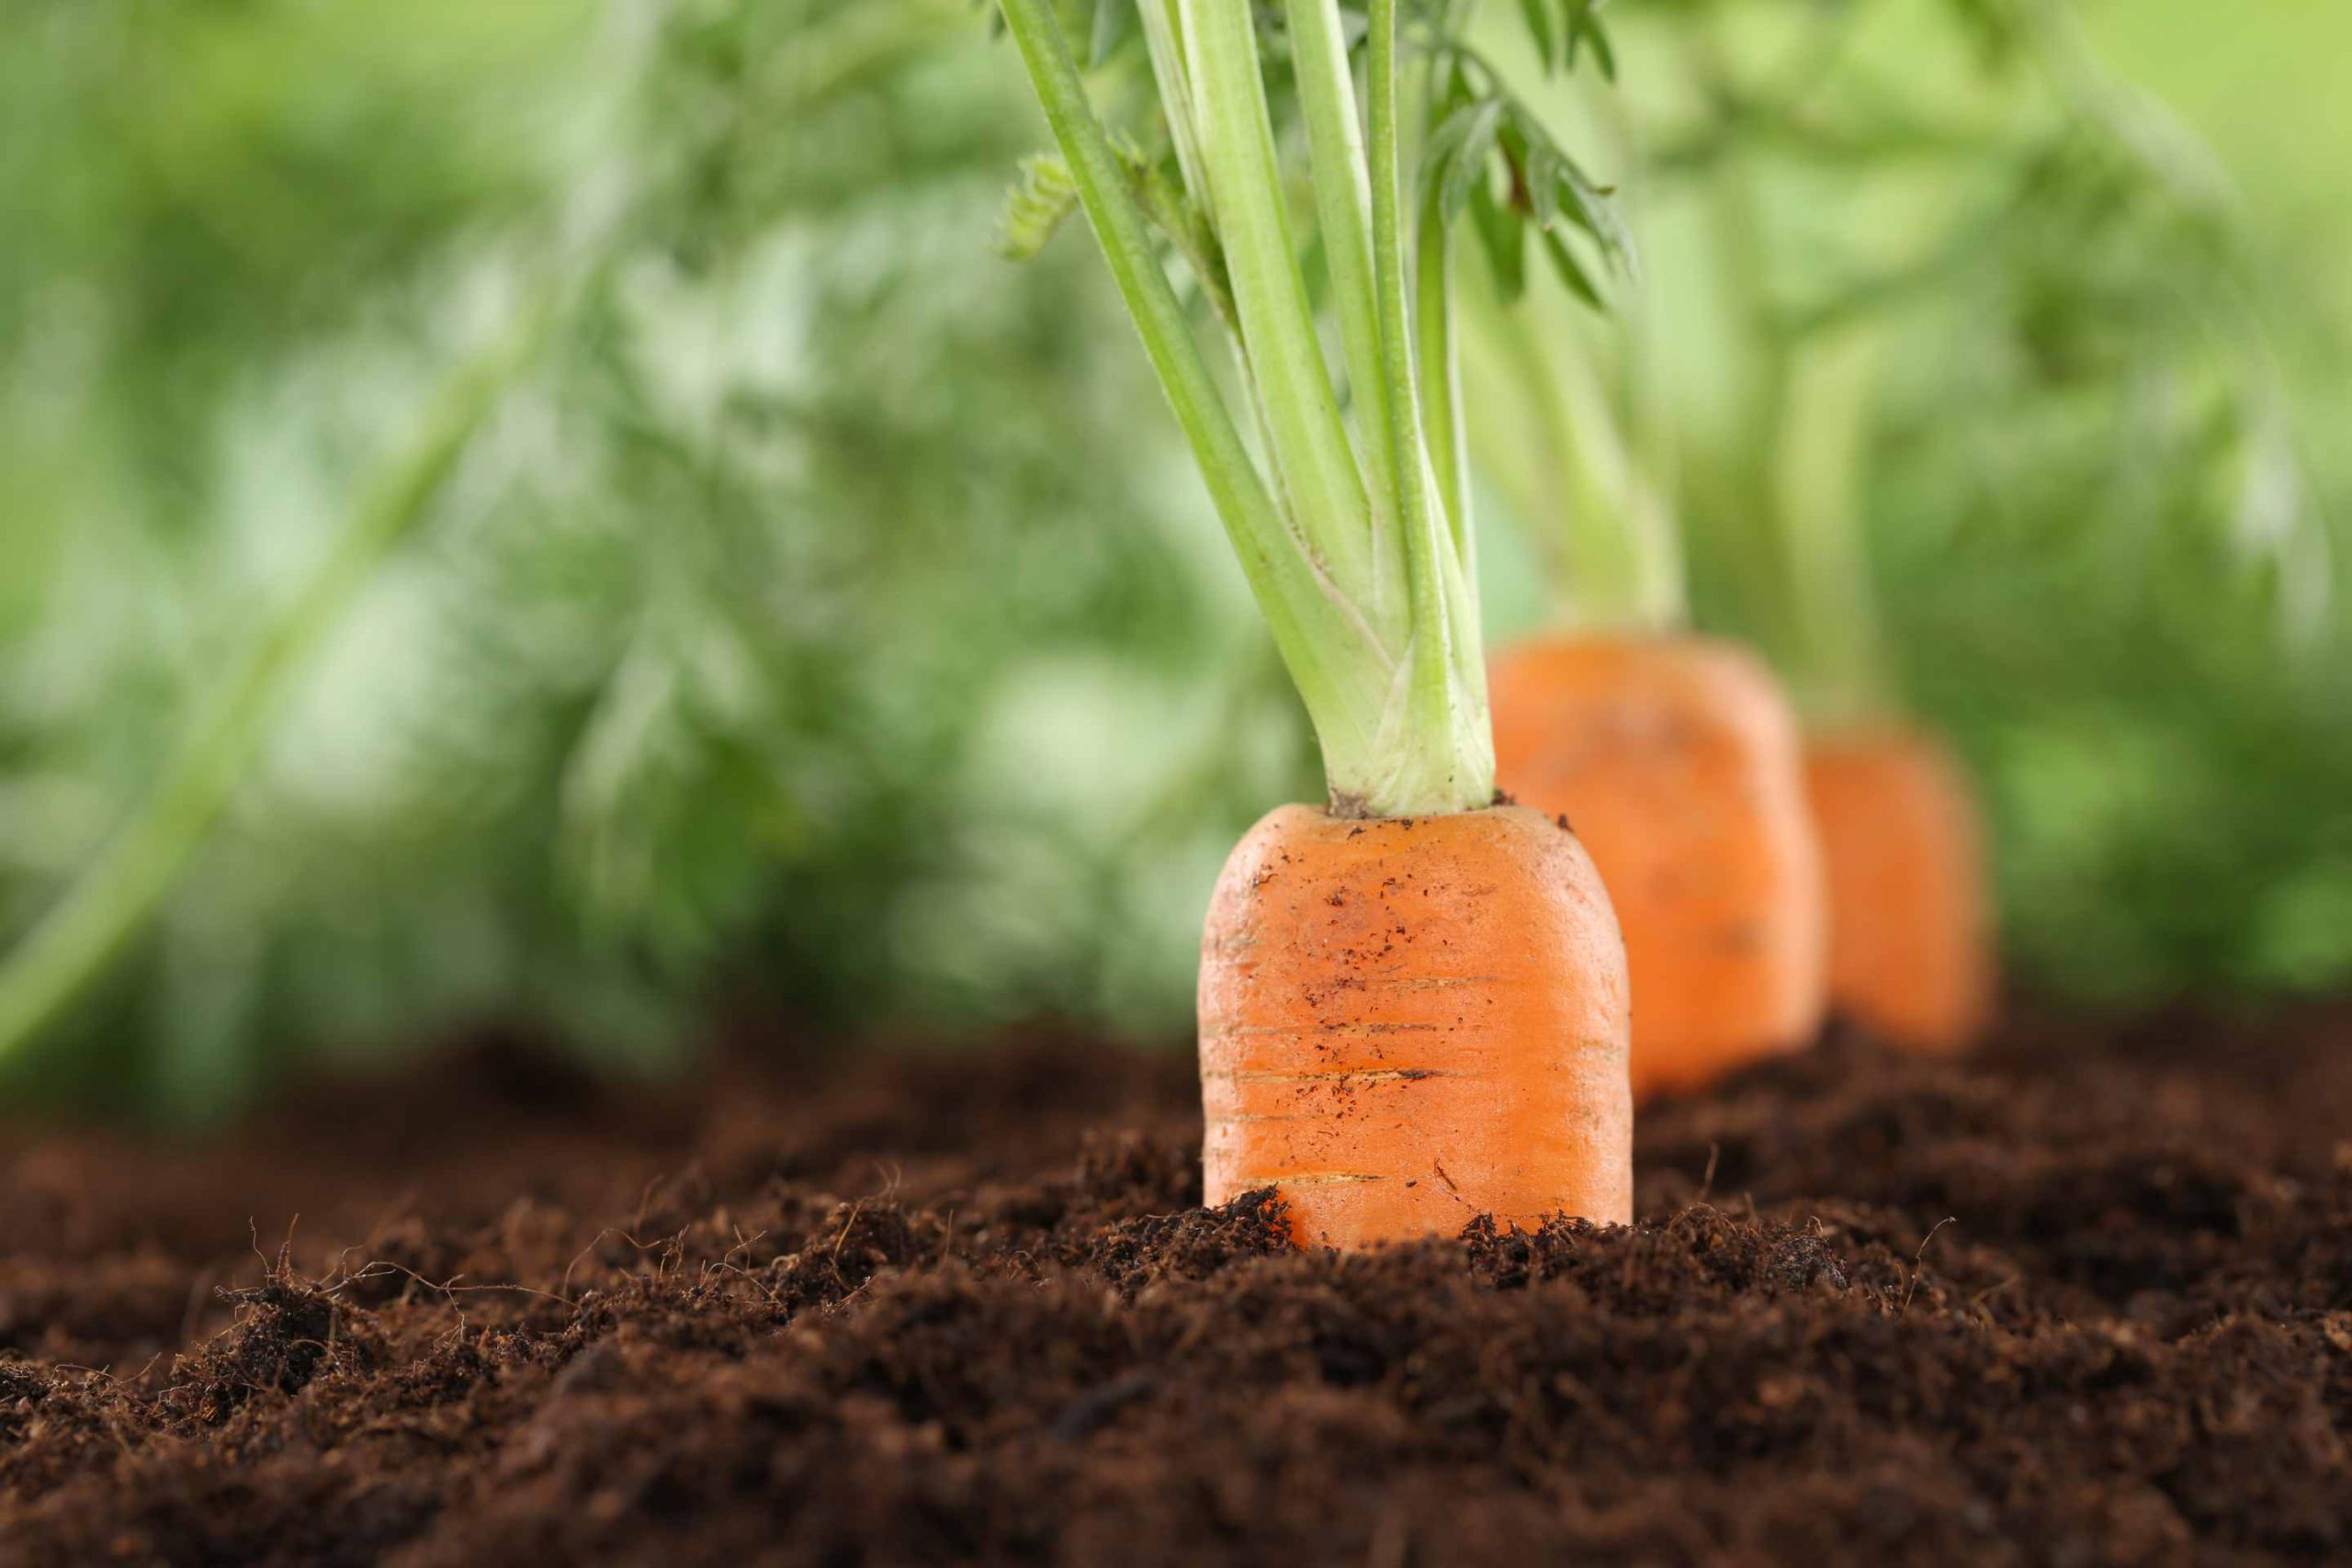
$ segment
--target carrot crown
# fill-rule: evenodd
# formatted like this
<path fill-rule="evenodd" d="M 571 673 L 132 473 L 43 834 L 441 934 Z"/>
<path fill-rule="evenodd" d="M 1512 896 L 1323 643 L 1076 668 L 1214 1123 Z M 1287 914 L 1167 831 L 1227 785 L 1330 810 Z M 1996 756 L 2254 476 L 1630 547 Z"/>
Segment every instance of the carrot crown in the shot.
<path fill-rule="evenodd" d="M 1570 232 L 1613 263 L 1626 248 L 1604 197 L 1458 34 L 1468 6 L 1377 0 L 1344 11 L 1340 0 L 1287 0 L 1262 17 L 1250 0 L 1000 0 L 1060 153 L 1035 164 L 1012 209 L 1012 249 L 1031 249 L 1074 204 L 1084 209 L 1317 733 L 1335 812 L 1390 817 L 1479 808 L 1492 802 L 1494 781 L 1454 336 L 1449 235 L 1466 213 L 1495 258 L 1522 252 L 1532 233 L 1557 268 L 1584 279 Z M 1081 12 L 1097 65 L 1139 39 L 1156 106 L 1150 152 L 1115 140 L 1095 111 L 1064 25 Z M 1521 6 L 1547 60 L 1607 52 L 1589 0 L 1543 0 Z M 1239 391 L 1228 404 L 1162 259 L 1172 250 L 1231 343 Z M 1306 213 L 1288 202 L 1267 39 L 1283 40 L 1280 107 L 1304 125 Z M 1340 348 L 1338 367 L 1326 359 L 1304 257 L 1317 254 Z M 1400 77 L 1409 69 L 1422 90 L 1410 138 L 1400 109 Z M 1417 175 L 1406 171 L 1408 139 L 1419 142 Z M 1364 102 L 1357 102 L 1356 54 L 1364 61 Z"/>

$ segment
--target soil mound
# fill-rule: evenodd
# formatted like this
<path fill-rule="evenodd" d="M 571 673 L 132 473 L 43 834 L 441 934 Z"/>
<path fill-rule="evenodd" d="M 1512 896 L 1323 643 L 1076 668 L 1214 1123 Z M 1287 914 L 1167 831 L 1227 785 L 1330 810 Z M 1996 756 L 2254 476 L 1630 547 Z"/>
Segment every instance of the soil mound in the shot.
<path fill-rule="evenodd" d="M 2193 1562 L 2339 1557 L 2352 1546 L 2352 1153 L 2337 1145 L 2352 1089 L 2352 1015 L 2339 1010 L 2256 1026 L 2184 1016 L 2122 1032 L 2034 1023 L 1966 1063 L 1917 1062 L 1849 1036 L 1645 1118 L 1636 1225 L 1494 1231 L 1353 1258 L 1288 1253 L 1265 1197 L 1200 1209 L 1191 1064 L 1061 1041 L 795 1070 L 725 1067 L 684 1092 L 623 1095 L 481 1057 L 413 1081 L 315 1092 L 220 1143 L 176 1147 L 92 1132 L 14 1139 L 0 1188 L 0 1561 L 315 1563 L 908 1562 L 1527 1563 L 1532 1561 Z"/>

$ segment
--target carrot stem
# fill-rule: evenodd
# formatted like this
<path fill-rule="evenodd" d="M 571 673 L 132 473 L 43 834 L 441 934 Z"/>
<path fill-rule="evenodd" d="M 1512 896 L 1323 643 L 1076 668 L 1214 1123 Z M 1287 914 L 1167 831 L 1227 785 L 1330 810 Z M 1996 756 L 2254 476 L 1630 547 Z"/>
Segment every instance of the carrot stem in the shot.
<path fill-rule="evenodd" d="M 1404 762 L 1428 771 L 1402 786 L 1402 793 L 1427 794 L 1457 811 L 1486 804 L 1493 791 L 1492 745 L 1482 676 L 1464 681 L 1460 637 L 1468 632 L 1472 662 L 1478 659 L 1475 629 L 1456 624 L 1447 567 L 1459 578 L 1462 564 L 1443 519 L 1424 426 L 1402 215 L 1405 195 L 1398 118 L 1396 0 L 1373 0 L 1369 9 L 1368 98 L 1374 271 L 1392 445 L 1414 459 L 1398 473 L 1398 522 L 1402 530 L 1412 628 L 1404 722 L 1422 743 Z"/>
<path fill-rule="evenodd" d="M 1793 625 L 1799 640 L 1794 683 L 1810 717 L 1832 725 L 1857 723 L 1879 715 L 1890 701 L 1864 537 L 1863 486 L 1869 442 L 1869 420 L 1881 346 L 1878 334 L 1858 327 L 1806 347 L 1791 358 L 1770 505 L 1784 558 Z"/>
<path fill-rule="evenodd" d="M 1465 571 L 1475 573 L 1475 535 L 1471 526 L 1468 470 L 1459 361 L 1454 344 L 1454 318 L 1450 235 L 1434 193 L 1425 195 L 1419 233 L 1416 279 L 1419 369 L 1431 456 L 1450 535 Z"/>
<path fill-rule="evenodd" d="M 1408 816 L 1481 808 L 1492 800 L 1493 775 L 1475 589 L 1467 569 L 1468 508 L 1449 499 L 1447 474 L 1458 474 L 1458 434 L 1432 438 L 1422 415 L 1415 345 L 1424 341 L 1454 430 L 1452 346 L 1442 248 L 1417 299 L 1399 218 L 1404 199 L 1396 99 L 1396 17 L 1394 0 L 1374 6 L 1367 152 L 1337 0 L 1285 0 L 1295 30 L 1294 69 L 1306 125 L 1314 202 L 1356 418 L 1352 434 L 1316 324 L 1276 146 L 1251 0 L 1143 0 L 1144 37 L 1190 200 L 1219 244 L 1241 335 L 1242 390 L 1264 438 L 1264 471 L 1243 443 L 1162 268 L 1149 229 L 1091 103 L 1051 0 L 999 1 L 1094 231 L 1318 733 L 1334 807 L 1351 816 Z"/>
<path fill-rule="evenodd" d="M 1566 622 L 1582 630 L 1655 632 L 1681 627 L 1689 615 L 1679 521 L 1669 495 L 1641 459 L 1596 370 L 1549 298 L 1523 299 L 1513 315 L 1490 290 L 1471 290 L 1465 318 L 1476 383 L 1492 394 L 1468 425 L 1479 463 L 1543 550 Z"/>
<path fill-rule="evenodd" d="M 1322 352 L 1290 225 L 1258 54 L 1251 0 L 1195 0 L 1182 12 L 1194 118 L 1210 200 L 1222 238 L 1252 381 L 1259 389 L 1277 480 L 1290 502 L 1292 522 L 1310 551 L 1351 595 L 1360 595 L 1368 582 L 1372 530 L 1368 501 Z"/>
<path fill-rule="evenodd" d="M 1332 300 L 1338 320 L 1374 519 L 1374 590 L 1375 613 L 1402 614 L 1402 561 L 1379 547 L 1395 537 L 1394 507 L 1400 455 L 1393 446 L 1374 288 L 1369 180 L 1353 79 L 1337 0 L 1286 0 L 1286 14 L 1310 151 L 1314 192 Z"/>

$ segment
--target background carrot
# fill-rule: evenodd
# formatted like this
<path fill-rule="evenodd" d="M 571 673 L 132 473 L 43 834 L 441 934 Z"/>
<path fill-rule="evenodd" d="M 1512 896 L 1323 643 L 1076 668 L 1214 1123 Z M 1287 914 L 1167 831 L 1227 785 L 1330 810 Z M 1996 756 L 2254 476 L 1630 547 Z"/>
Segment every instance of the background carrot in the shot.
<path fill-rule="evenodd" d="M 1824 1013 L 1826 919 L 1818 853 L 1804 792 L 1795 719 L 1778 684 L 1758 660 L 1734 645 L 1697 637 L 1593 636 L 1530 642 L 1504 654 L 1491 675 L 1499 778 L 1506 791 L 1542 812 L 1565 815 L 1598 863 L 1623 927 L 1633 988 L 1633 1085 L 1636 1097 L 1699 1085 L 1744 1064 L 1808 1044 Z"/>
<path fill-rule="evenodd" d="M 1561 630 L 1505 652 L 1489 675 L 1501 785 L 1523 804 L 1567 818 L 1598 863 L 1623 926 L 1633 987 L 1633 1085 L 1636 1097 L 1699 1086 L 1746 1063 L 1806 1044 L 1825 1012 L 1826 941 L 1820 871 L 1804 798 L 1795 720 L 1779 681 L 1739 645 L 1690 635 L 1680 513 L 1660 473 L 1671 428 L 1641 425 L 1627 355 L 1645 334 L 1617 334 L 1601 355 L 1563 293 L 1516 292 L 1500 277 L 1470 317 L 1483 396 L 1476 426 L 1481 466 L 1508 497 L 1544 565 Z M 1614 356 L 1613 375 L 1595 367 Z"/>
<path fill-rule="evenodd" d="M 1996 970 L 1980 822 L 1963 775 L 1939 742 L 1916 729 L 1875 729 L 1818 736 L 1808 744 L 1805 771 L 1830 890 L 1830 989 L 1832 1008 L 1894 1042 L 1929 1051 L 1955 1051 L 1970 1043 L 1985 1025 L 1992 1008 Z"/>
<path fill-rule="evenodd" d="M 1878 1031 L 1926 1048 L 1952 1049 L 1983 1025 L 1994 988 L 1973 805 L 1947 763 L 1906 739 L 1915 712 L 1940 714 L 2001 783 L 2012 834 L 2058 847 L 2071 863 L 2011 915 L 2032 948 L 2071 950 L 2079 984 L 2116 985 L 2118 953 L 2092 932 L 2148 891 L 2165 835 L 2119 853 L 2120 825 L 2223 810 L 2199 749 L 2153 739 L 2194 705 L 2174 698 L 2217 648 L 2256 649 L 2243 667 L 2290 668 L 2317 650 L 2338 573 L 2268 332 L 2253 298 L 2229 184 L 2184 127 L 2109 70 L 2064 6 L 1942 8 L 1898 57 L 1826 12 L 1821 37 L 1854 46 L 1792 78 L 1746 30 L 1763 8 L 1732 6 L 1652 18 L 1647 69 L 1591 107 L 1623 160 L 1623 188 L 1671 249 L 1634 307 L 1589 321 L 1501 261 L 1480 326 L 1478 457 L 1538 547 L 1561 625 L 1591 638 L 1705 625 L 1752 643 L 1790 687 L 1809 730 L 1837 738 L 1815 774 L 1831 864 L 1836 986 L 1843 1007 Z M 1698 984 L 1659 956 L 1656 936 L 1695 895 L 1673 881 L 1677 865 L 1706 866 L 1653 787 L 1620 789 L 1583 805 L 1569 782 L 1636 748 L 1630 704 L 1610 704 L 1611 737 L 1541 711 L 1607 699 L 1509 690 L 1497 674 L 1502 782 L 1532 805 L 1566 808 L 1603 871 L 1624 927 L 1634 980 L 1636 1088 L 1695 1082 L 1759 1046 L 1697 1012 L 1742 1006 L 1736 987 Z M 2065 625 L 2069 643 L 2096 600 L 2120 669 L 2165 650 L 2142 710 L 2109 731 L 2082 720 L 2106 699 L 2021 626 Z M 2227 974 L 2239 921 L 2188 917 L 2146 944 Z M 2244 636 L 2226 639 L 2157 632 L 2167 600 L 2233 617 Z M 2344 929 L 2284 894 L 2278 930 Z M 1984 575 L 2003 547 L 2045 553 L 2043 569 Z M 1804 131 L 1754 135 L 1763 105 Z M 2112 759 L 2136 741 L 2160 762 L 2118 771 Z M 1887 738 L 1873 763 L 1849 754 L 1862 735 Z M 2030 592 L 2042 610 L 1986 618 Z M 1555 669 L 1510 684 L 1574 685 Z M 2165 784 L 2111 787 L 2125 772 Z M 2273 793 L 2290 818 L 2301 790 Z"/>
<path fill-rule="evenodd" d="M 1419 818 L 1353 821 L 1291 805 L 1272 812 L 1238 845 L 1218 884 L 1206 926 L 1199 989 L 1207 1201 L 1215 1205 L 1265 1185 L 1282 1190 L 1301 1243 L 1344 1246 L 1458 1228 L 1479 1213 L 1528 1226 L 1560 1213 L 1622 1224 L 1631 1218 L 1628 994 L 1623 944 L 1600 876 L 1577 838 L 1537 812 L 1515 807 Z"/>

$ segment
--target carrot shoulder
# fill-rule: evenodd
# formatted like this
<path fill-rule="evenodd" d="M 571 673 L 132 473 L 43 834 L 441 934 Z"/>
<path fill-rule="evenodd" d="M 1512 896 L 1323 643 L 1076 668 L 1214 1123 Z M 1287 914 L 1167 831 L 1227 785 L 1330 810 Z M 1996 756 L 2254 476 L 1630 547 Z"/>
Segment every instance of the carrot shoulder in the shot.
<path fill-rule="evenodd" d="M 1796 720 L 1778 683 L 1757 660 L 1734 645 L 1693 636 L 1568 637 L 1519 646 L 1498 660 L 1491 681 L 1499 783 L 1509 794 L 1541 811 L 1565 815 L 1597 863 L 1623 926 L 1633 987 L 1633 1081 L 1635 1097 L 1700 1086 L 1745 1064 L 1809 1044 L 1820 1027 L 1825 1007 L 1826 932 L 1822 870 L 1804 787 Z"/>
<path fill-rule="evenodd" d="M 1352 820 L 1291 805 L 1272 811 L 1238 844 L 1218 882 L 1206 925 L 1199 988 L 1206 1199 L 1215 1204 L 1263 1186 L 1281 1190 L 1300 1243 L 1348 1247 L 1456 1230 L 1481 1213 L 1529 1226 L 1558 1213 L 1619 1224 L 1631 1219 L 1628 990 L 1623 946 L 1600 878 L 1577 838 L 1537 812 L 1512 807 L 1410 818 Z"/>
<path fill-rule="evenodd" d="M 1831 910 L 1831 997 L 1835 1009 L 1893 1042 L 1928 1052 L 1959 1051 L 1984 1031 L 1991 1010 L 1996 976 L 1981 825 L 1964 777 L 1941 747 L 1924 734 L 1898 729 L 1819 737 L 1807 749 L 1808 785 L 1827 867 Z"/>

